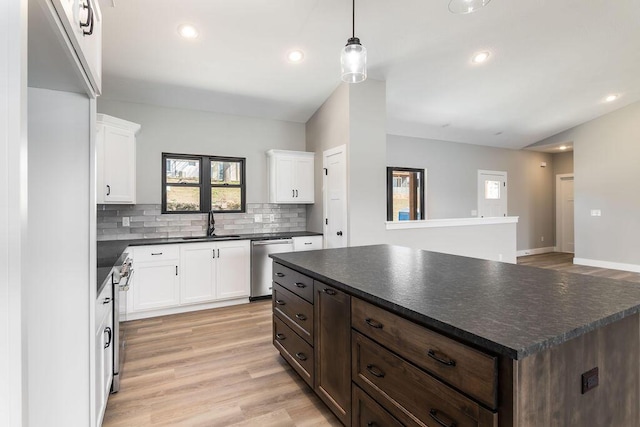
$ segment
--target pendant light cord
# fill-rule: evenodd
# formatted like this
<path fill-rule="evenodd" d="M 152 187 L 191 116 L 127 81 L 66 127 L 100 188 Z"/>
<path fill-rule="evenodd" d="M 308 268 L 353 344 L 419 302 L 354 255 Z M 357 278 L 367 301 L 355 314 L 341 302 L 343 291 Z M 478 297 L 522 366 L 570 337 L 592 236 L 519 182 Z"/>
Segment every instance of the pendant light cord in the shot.
<path fill-rule="evenodd" d="M 352 3 L 352 38 L 355 38 L 355 0 L 353 0 Z"/>

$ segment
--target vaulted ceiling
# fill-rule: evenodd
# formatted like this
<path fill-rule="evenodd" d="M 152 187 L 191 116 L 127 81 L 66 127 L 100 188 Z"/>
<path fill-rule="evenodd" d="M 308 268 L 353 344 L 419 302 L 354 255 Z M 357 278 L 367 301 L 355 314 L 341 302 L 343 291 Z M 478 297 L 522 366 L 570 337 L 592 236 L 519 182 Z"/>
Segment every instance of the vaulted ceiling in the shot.
<path fill-rule="evenodd" d="M 368 51 L 368 78 L 386 81 L 388 133 L 518 149 L 640 99 L 640 3 L 636 0 L 494 0 L 474 14 L 454 15 L 448 11 L 448 0 L 357 0 L 356 5 L 356 34 Z M 104 33 L 103 40 L 104 98 L 301 122 L 305 122 L 340 83 L 339 54 L 351 32 L 351 1 L 344 0 L 101 0 Z M 192 41 L 179 37 L 177 28 L 182 23 L 194 24 L 200 35 Z M 287 60 L 288 51 L 299 48 L 306 54 L 303 61 L 294 65 Z M 471 57 L 478 51 L 491 52 L 484 64 L 472 64 Z M 609 104 L 603 100 L 609 94 L 621 95 Z"/>

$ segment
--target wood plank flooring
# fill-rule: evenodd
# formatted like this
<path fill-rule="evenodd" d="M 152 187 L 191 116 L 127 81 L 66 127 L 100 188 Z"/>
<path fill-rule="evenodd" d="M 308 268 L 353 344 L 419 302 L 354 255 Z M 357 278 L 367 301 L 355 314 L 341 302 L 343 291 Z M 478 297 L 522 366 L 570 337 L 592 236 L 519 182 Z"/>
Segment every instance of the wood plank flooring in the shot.
<path fill-rule="evenodd" d="M 122 324 L 127 345 L 120 392 L 110 396 L 103 425 L 107 427 L 182 426 L 237 426 L 284 427 L 341 426 L 339 422 L 279 355 L 271 343 L 271 301 L 263 301 L 244 305 L 127 322 Z M 631 281 L 640 283 L 640 274 L 621 271 L 572 265 L 573 254 L 549 253 L 518 258 L 518 264 Z"/>
<path fill-rule="evenodd" d="M 237 306 L 127 322 L 122 324 L 127 347 L 120 392 L 110 395 L 103 425 L 107 427 L 124 426 L 130 427 L 155 426 L 279 426 L 340 426 L 340 423 L 280 356 L 271 343 L 272 317 L 271 300 Z"/>

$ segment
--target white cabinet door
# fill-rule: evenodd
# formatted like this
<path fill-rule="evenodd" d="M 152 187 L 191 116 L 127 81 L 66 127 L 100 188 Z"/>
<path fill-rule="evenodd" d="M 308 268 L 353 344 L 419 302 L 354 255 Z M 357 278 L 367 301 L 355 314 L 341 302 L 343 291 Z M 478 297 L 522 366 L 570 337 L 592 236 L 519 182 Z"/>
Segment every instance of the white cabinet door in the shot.
<path fill-rule="evenodd" d="M 216 249 L 214 244 L 208 244 L 192 243 L 181 245 L 180 254 L 180 258 L 182 274 L 180 276 L 180 284 L 181 290 L 180 303 L 184 304 L 211 301 L 215 299 L 215 279 L 216 263 L 214 258 Z"/>
<path fill-rule="evenodd" d="M 306 236 L 302 237 L 292 237 L 295 252 L 314 250 L 323 249 L 323 236 Z"/>
<path fill-rule="evenodd" d="M 105 386 L 105 378 L 103 373 L 105 368 L 105 360 L 104 343 L 105 345 L 104 323 L 98 323 L 95 336 L 95 402 L 95 414 L 97 421 L 96 425 L 100 426 L 106 405 L 106 395 L 104 394 Z"/>
<path fill-rule="evenodd" d="M 294 163 L 293 178 L 293 187 L 295 191 L 295 198 L 292 200 L 297 203 L 314 203 L 314 157 L 302 157 L 300 158 L 296 158 Z"/>
<path fill-rule="evenodd" d="M 131 132 L 121 129 L 104 125 L 103 149 L 104 157 L 104 176 L 103 181 L 104 201 L 114 203 L 135 203 L 135 137 Z"/>
<path fill-rule="evenodd" d="M 294 164 L 294 159 L 290 157 L 278 157 L 275 162 L 276 164 L 275 169 L 276 173 L 275 182 L 277 202 L 292 202 L 295 196 L 295 192 L 293 184 Z"/>
<path fill-rule="evenodd" d="M 216 295 L 217 299 L 226 299 L 242 297 L 248 297 L 250 293 L 250 242 L 247 240 L 237 240 L 239 241 L 219 242 L 217 245 L 216 254 L 217 258 L 216 261 L 217 265 L 216 286 L 217 290 Z"/>
<path fill-rule="evenodd" d="M 113 328 L 113 309 L 110 309 L 105 319 L 104 326 L 105 324 L 104 332 L 103 334 L 105 342 L 103 346 L 104 360 L 103 374 L 104 382 L 103 386 L 105 407 L 111 390 L 111 386 L 113 378 L 113 347 L 114 343 Z"/>
<path fill-rule="evenodd" d="M 130 287 L 129 293 L 132 298 L 131 312 L 162 308 L 173 307 L 179 305 L 179 260 L 151 263 L 138 263 L 135 267 L 135 279 Z"/>

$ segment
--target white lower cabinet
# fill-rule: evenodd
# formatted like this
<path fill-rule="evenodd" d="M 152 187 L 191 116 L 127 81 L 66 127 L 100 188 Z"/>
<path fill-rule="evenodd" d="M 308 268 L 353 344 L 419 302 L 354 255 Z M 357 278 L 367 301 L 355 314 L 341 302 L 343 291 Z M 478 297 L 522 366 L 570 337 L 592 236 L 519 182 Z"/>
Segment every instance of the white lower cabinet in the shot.
<path fill-rule="evenodd" d="M 292 238 L 295 252 L 303 251 L 316 250 L 323 249 L 323 236 L 319 235 L 314 236 L 298 236 Z"/>
<path fill-rule="evenodd" d="M 216 289 L 216 297 L 219 299 L 227 299 L 243 297 L 248 297 L 250 293 L 250 241 L 246 240 L 236 240 L 238 241 L 219 242 L 216 255 L 217 268 Z"/>
<path fill-rule="evenodd" d="M 96 425 L 101 426 L 113 378 L 113 312 L 112 289 L 111 285 L 107 285 L 103 290 L 96 300 L 96 321 L 95 344 L 95 385 Z"/>
<path fill-rule="evenodd" d="M 129 292 L 132 292 L 132 303 L 131 308 L 133 312 L 170 307 L 178 305 L 180 301 L 179 276 L 179 259 L 172 260 L 140 263 L 135 264 L 135 276 Z"/>

